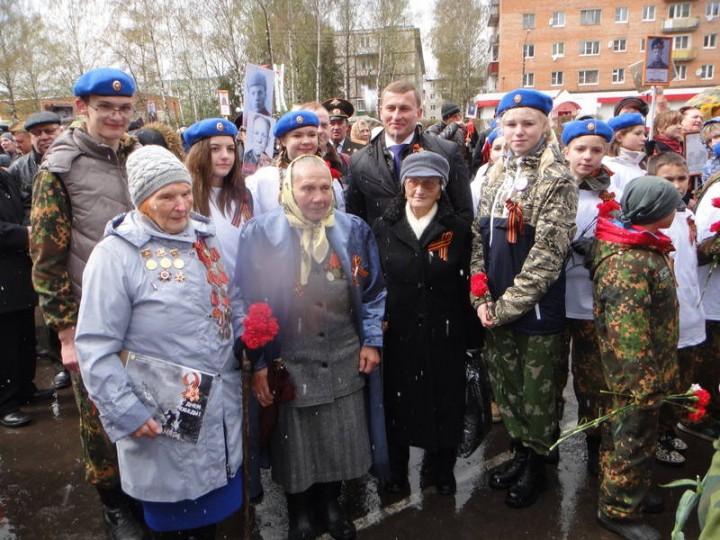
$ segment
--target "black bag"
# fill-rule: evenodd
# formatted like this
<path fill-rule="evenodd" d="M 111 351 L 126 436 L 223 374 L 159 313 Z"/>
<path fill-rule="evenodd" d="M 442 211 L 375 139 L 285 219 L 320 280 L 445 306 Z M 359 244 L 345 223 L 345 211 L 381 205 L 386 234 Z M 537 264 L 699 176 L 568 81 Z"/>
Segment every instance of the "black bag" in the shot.
<path fill-rule="evenodd" d="M 478 448 L 491 429 L 492 423 L 491 402 L 490 398 L 491 392 L 487 373 L 480 350 L 467 352 L 466 367 L 466 402 L 462 440 L 457 450 L 457 457 L 467 458 Z"/>

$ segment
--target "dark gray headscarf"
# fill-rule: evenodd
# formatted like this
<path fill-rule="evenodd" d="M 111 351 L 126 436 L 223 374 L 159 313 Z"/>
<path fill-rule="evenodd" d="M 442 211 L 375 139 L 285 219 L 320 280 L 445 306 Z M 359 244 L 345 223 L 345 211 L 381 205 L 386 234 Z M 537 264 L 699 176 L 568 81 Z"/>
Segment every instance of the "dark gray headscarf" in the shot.
<path fill-rule="evenodd" d="M 673 184 L 661 177 L 648 175 L 633 179 L 625 188 L 621 201 L 621 212 L 618 219 L 627 227 L 633 224 L 642 225 L 656 222 L 667 216 L 674 210 L 684 210 L 685 206 L 679 193 Z"/>

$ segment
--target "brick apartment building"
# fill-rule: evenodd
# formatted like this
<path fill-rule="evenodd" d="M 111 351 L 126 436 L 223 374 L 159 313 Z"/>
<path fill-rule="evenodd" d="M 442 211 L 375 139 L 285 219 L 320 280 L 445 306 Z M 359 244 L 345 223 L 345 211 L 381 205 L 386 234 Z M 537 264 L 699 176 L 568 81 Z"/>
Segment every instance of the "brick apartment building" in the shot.
<path fill-rule="evenodd" d="M 545 91 L 555 99 L 555 115 L 583 113 L 609 117 L 616 102 L 624 96 L 638 94 L 630 65 L 636 64 L 636 73 L 641 73 L 647 45 L 647 36 L 661 36 L 671 38 L 674 69 L 671 73 L 672 82 L 665 92 L 672 108 L 678 108 L 688 99 L 703 89 L 720 84 L 720 53 L 718 47 L 718 35 L 720 31 L 720 1 L 606 0 L 566 0 L 562 2 L 529 2 L 525 0 L 491 0 L 489 21 L 491 62 L 488 67 L 488 94 L 480 94 L 477 98 L 481 118 L 489 118 L 502 94 L 515 88 L 524 87 Z"/>

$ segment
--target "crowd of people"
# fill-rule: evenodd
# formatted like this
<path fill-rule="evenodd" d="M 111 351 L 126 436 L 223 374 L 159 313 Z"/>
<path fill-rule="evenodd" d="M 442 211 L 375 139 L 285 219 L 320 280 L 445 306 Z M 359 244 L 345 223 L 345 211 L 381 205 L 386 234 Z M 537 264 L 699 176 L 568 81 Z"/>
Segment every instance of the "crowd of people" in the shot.
<path fill-rule="evenodd" d="M 662 497 L 653 489 L 652 464 L 683 465 L 686 434 L 714 442 L 720 438 L 720 273 L 714 272 L 720 251 L 720 117 L 706 119 L 698 108 L 666 109 L 649 119 L 647 102 L 637 96 L 620 101 L 611 119 L 584 117 L 553 126 L 551 97 L 529 88 L 510 91 L 500 101 L 490 131 L 476 140 L 455 103 L 442 106 L 442 121 L 422 130 L 422 96 L 411 83 L 396 80 L 381 91 L 379 109 L 381 129 L 372 135 L 368 119 L 353 119 L 354 106 L 342 97 L 301 104 L 271 122 L 261 115 L 248 124 L 255 145 L 245 149 L 242 119 L 207 118 L 178 133 L 158 121 L 130 131 L 136 88 L 131 75 L 109 67 L 83 73 L 73 88 L 77 118 L 66 127 L 54 112 L 32 113 L 23 124 L 31 145 L 23 151 L 17 134 L 0 135 L 6 165 L 0 169 L 0 319 L 7 352 L 0 366 L 0 424 L 12 429 L 32 422 L 22 404 L 49 399 L 56 390 L 72 384 L 78 406 L 86 480 L 97 489 L 109 539 L 213 539 L 217 524 L 241 508 L 244 492 L 254 503 L 262 498 L 261 465 L 286 494 L 289 539 L 312 539 L 327 531 L 335 539 L 353 539 L 357 534 L 341 503 L 342 483 L 371 472 L 390 495 L 408 493 L 409 447 L 423 448 L 439 495 L 456 493 L 455 462 L 464 434 L 468 349 L 479 350 L 491 384 L 493 403 L 511 442 L 511 458 L 489 474 L 489 487 L 505 491 L 509 508 L 531 507 L 547 488 L 547 467 L 557 464 L 564 389 L 571 372 L 580 422 L 623 410 L 585 432 L 588 473 L 600 477 L 598 523 L 626 539 L 659 539 L 662 535 L 642 519 L 643 514 L 663 511 Z M 35 309 L 38 304 L 47 327 L 49 351 L 63 365 L 49 390 L 34 384 L 37 349 Z M 684 393 L 694 382 L 711 392 L 705 418 L 691 420 L 663 402 L 668 395 Z M 702 174 L 692 179 L 683 156 L 683 133 L 699 131 L 709 155 Z M 254 315 L 263 310 L 278 326 L 257 348 L 247 336 Z M 242 396 L 242 359 L 252 360 L 251 395 Z"/>

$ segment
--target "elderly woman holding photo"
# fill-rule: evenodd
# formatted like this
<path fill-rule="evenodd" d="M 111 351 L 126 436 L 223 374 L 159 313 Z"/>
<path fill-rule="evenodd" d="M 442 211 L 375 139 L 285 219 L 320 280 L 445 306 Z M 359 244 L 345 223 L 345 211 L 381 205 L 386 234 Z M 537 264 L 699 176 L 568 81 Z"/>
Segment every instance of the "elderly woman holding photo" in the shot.
<path fill-rule="evenodd" d="M 445 496 L 456 492 L 456 483 L 453 472 L 457 447 L 461 441 L 465 403 L 466 330 L 473 316 L 469 301 L 470 225 L 454 212 L 444 192 L 449 173 L 449 164 L 441 154 L 425 151 L 412 154 L 403 161 L 400 175 L 403 185 L 403 194 L 374 225 L 388 290 L 384 380 L 391 477 L 385 488 L 392 493 L 408 489 L 409 446 L 425 448 L 432 461 L 437 491 Z"/>
<path fill-rule="evenodd" d="M 84 381 L 110 439 L 117 443 L 123 490 L 141 503 L 154 539 L 214 539 L 216 524 L 236 511 L 241 504 L 242 477 L 238 473 L 242 457 L 240 371 L 233 352 L 227 275 L 216 242 L 213 225 L 207 218 L 191 213 L 193 202 L 190 173 L 172 153 L 158 146 L 146 146 L 134 152 L 127 161 L 129 191 L 136 209 L 109 222 L 105 238 L 94 250 L 83 275 L 83 296 L 75 340 Z"/>
<path fill-rule="evenodd" d="M 368 226 L 358 218 L 334 210 L 331 172 L 321 158 L 306 154 L 295 159 L 288 168 L 282 188 L 282 206 L 249 221 L 242 233 L 236 274 L 246 303 L 267 302 L 278 320 L 280 331 L 278 337 L 264 348 L 262 357 L 257 364 L 253 388 L 262 406 L 267 407 L 276 399 L 268 385 L 268 366 L 283 360 L 295 395 L 293 400 L 279 404 L 278 419 L 271 440 L 272 477 L 285 489 L 288 507 L 290 539 L 314 538 L 319 532 L 314 521 L 316 513 L 333 538 L 355 538 L 355 528 L 339 504 L 341 482 L 364 475 L 371 467 L 371 456 L 381 445 L 375 440 L 370 444 L 364 387 L 378 385 L 382 329 L 386 293 L 374 237 Z"/>

